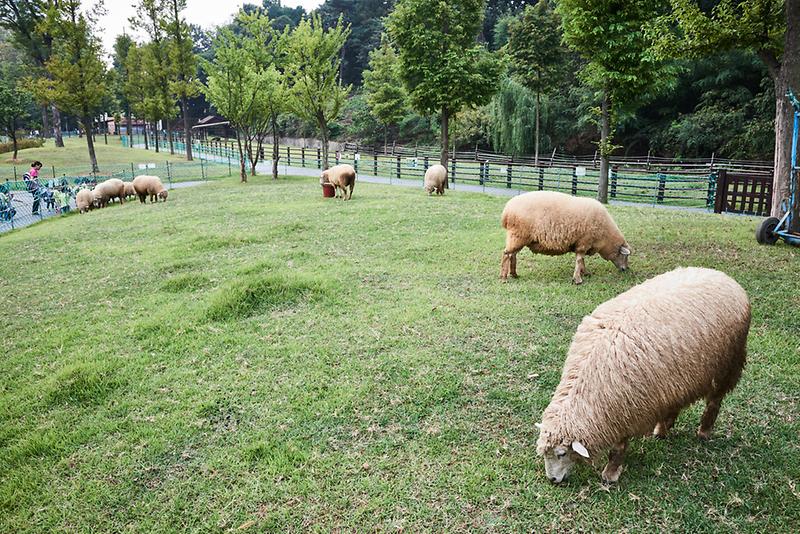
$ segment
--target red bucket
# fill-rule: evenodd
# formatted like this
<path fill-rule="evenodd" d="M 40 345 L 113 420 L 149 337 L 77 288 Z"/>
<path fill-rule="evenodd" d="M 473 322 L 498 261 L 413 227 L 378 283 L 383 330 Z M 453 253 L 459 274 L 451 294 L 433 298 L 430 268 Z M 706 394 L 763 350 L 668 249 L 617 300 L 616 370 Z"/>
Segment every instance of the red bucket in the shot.
<path fill-rule="evenodd" d="M 335 188 L 332 184 L 328 183 L 323 183 L 325 184 L 322 184 L 323 193 L 323 197 L 326 198 L 334 198 L 336 193 Z"/>

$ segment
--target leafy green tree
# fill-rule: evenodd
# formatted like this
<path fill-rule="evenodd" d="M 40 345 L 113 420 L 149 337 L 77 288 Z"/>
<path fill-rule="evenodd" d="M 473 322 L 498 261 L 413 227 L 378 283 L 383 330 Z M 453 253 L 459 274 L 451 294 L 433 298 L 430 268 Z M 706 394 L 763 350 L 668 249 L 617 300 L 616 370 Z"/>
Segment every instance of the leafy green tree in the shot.
<path fill-rule="evenodd" d="M 509 34 L 508 51 L 512 61 L 511 69 L 517 79 L 535 94 L 535 123 L 534 142 L 535 164 L 539 161 L 541 109 L 542 93 L 554 85 L 554 77 L 558 76 L 560 68 L 564 65 L 565 52 L 561 46 L 562 37 L 559 17 L 545 0 L 541 0 L 534 6 L 528 6 L 519 18 L 509 26 Z"/>
<path fill-rule="evenodd" d="M 144 121 L 145 125 L 143 132 L 145 149 L 149 150 L 148 130 L 146 124 L 150 118 L 148 106 L 148 90 L 146 82 L 147 76 L 145 69 L 145 46 L 134 43 L 128 50 L 125 61 L 125 67 L 128 73 L 136 73 L 136 75 L 129 76 L 125 79 L 124 88 L 125 97 L 130 106 L 132 114 Z"/>
<path fill-rule="evenodd" d="M 94 117 L 102 111 L 107 92 L 106 83 L 106 68 L 102 58 L 102 46 L 93 32 L 94 15 L 81 10 L 79 0 L 63 0 L 48 11 L 47 30 L 54 37 L 52 53 L 45 66 L 49 76 L 43 80 L 41 89 L 47 100 L 55 103 L 61 109 L 79 118 L 86 137 L 93 173 L 99 171 L 93 140 L 94 126 Z"/>
<path fill-rule="evenodd" d="M 388 129 L 390 125 L 395 124 L 403 117 L 407 109 L 406 103 L 408 96 L 402 84 L 399 61 L 396 52 L 387 39 L 383 38 L 380 48 L 376 48 L 370 54 L 369 70 L 364 71 L 364 88 L 367 104 L 371 112 L 384 127 L 384 150 L 386 153 L 388 142 Z"/>
<path fill-rule="evenodd" d="M 0 42 L 0 132 L 4 132 L 12 141 L 13 147 L 13 153 L 12 160 L 16 161 L 18 154 L 18 144 L 17 131 L 22 120 L 28 115 L 32 102 L 31 94 L 25 89 L 24 85 L 27 74 L 27 66 L 18 52 L 6 43 Z"/>
<path fill-rule="evenodd" d="M 339 78 L 341 59 L 341 50 L 351 30 L 343 24 L 341 16 L 336 25 L 326 30 L 319 15 L 312 15 L 309 19 L 304 19 L 290 35 L 286 47 L 286 74 L 290 84 L 290 95 L 289 104 L 293 113 L 305 120 L 316 125 L 321 133 L 324 167 L 329 168 L 330 123 L 337 119 L 352 87 L 342 85 Z"/>
<path fill-rule="evenodd" d="M 389 33 L 399 52 L 402 78 L 410 96 L 411 105 L 420 112 L 428 114 L 439 112 L 441 119 L 441 163 L 447 167 L 449 157 L 449 119 L 464 108 L 486 104 L 496 90 L 501 69 L 500 62 L 475 41 L 483 23 L 484 0 L 460 0 L 448 2 L 432 2 L 428 0 L 399 0 L 394 11 L 389 16 L 387 22 Z"/>
<path fill-rule="evenodd" d="M 167 0 L 167 12 L 164 24 L 166 33 L 169 39 L 167 46 L 168 50 L 170 86 L 172 92 L 180 103 L 186 148 L 186 157 L 189 162 L 193 160 L 191 139 L 192 135 L 189 117 L 189 99 L 198 94 L 197 75 L 197 60 L 193 50 L 193 42 L 191 37 L 190 28 L 181 14 L 186 8 L 186 0 Z"/>
<path fill-rule="evenodd" d="M 601 159 L 598 199 L 605 204 L 608 200 L 609 158 L 615 148 L 613 141 L 617 114 L 627 108 L 635 108 L 659 89 L 667 79 L 661 64 L 653 59 L 644 30 L 645 24 L 662 11 L 662 0 L 632 0 L 625 2 L 624 10 L 619 3 L 603 0 L 561 0 L 557 6 L 557 12 L 561 15 L 565 43 L 587 62 L 580 72 L 583 81 L 597 92 L 600 102 L 600 141 L 598 146 Z"/>
<path fill-rule="evenodd" d="M 648 31 L 656 44 L 656 49 L 661 57 L 703 57 L 723 50 L 745 49 L 754 51 L 765 64 L 774 84 L 775 106 L 775 125 L 774 184 L 771 210 L 772 216 L 781 216 L 783 212 L 783 200 L 788 197 L 790 180 L 791 132 L 792 108 L 786 97 L 787 90 L 791 87 L 798 92 L 800 87 L 800 0 L 721 0 L 710 10 L 692 0 L 669 0 L 672 8 L 671 12 L 658 18 Z M 800 230 L 800 190 L 794 202 L 797 212 L 794 220 L 797 224 L 795 230 Z"/>
<path fill-rule="evenodd" d="M 521 156 L 530 152 L 533 147 L 534 141 L 540 138 L 533 135 L 536 130 L 540 120 L 540 104 L 533 92 L 512 78 L 504 78 L 500 85 L 500 89 L 488 106 L 490 139 L 495 150 L 515 156 Z"/>
<path fill-rule="evenodd" d="M 0 27 L 10 31 L 14 42 L 19 48 L 25 52 L 35 68 L 42 75 L 47 76 L 45 66 L 52 53 L 54 36 L 48 31 L 46 23 L 48 9 L 57 7 L 59 1 L 53 0 L 0 0 Z M 56 147 L 64 147 L 61 131 L 61 113 L 57 106 L 50 102 L 39 102 L 43 105 L 42 122 L 44 131 L 49 131 L 46 107 L 50 109 L 53 121 L 53 131 Z M 38 97 L 44 96 L 38 92 Z"/>
<path fill-rule="evenodd" d="M 113 91 L 120 106 L 121 110 L 124 114 L 126 122 L 126 128 L 129 139 L 129 146 L 133 148 L 131 133 L 132 131 L 132 116 L 131 103 L 125 87 L 129 82 L 131 72 L 128 68 L 127 59 L 131 48 L 135 46 L 133 39 L 125 34 L 117 36 L 114 44 L 112 57 L 114 77 Z"/>

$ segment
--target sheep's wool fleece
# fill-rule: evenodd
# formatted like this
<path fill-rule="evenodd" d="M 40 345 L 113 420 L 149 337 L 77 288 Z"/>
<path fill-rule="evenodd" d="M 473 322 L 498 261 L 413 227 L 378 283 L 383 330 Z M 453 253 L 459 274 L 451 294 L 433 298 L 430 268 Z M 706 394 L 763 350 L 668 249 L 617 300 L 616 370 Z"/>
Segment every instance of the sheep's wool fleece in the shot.
<path fill-rule="evenodd" d="M 602 249 L 615 250 L 625 242 L 624 237 L 604 206 L 596 200 L 582 197 L 574 197 L 562 193 L 537 191 L 523 194 L 513 198 L 507 202 L 502 215 L 502 226 L 523 243 L 534 243 L 533 247 L 537 253 L 563 254 L 571 251 L 578 244 L 584 244 L 595 251 Z"/>
<path fill-rule="evenodd" d="M 558 444 L 579 441 L 593 454 L 629 437 L 646 434 L 667 415 L 688 405 L 727 384 L 729 390 L 736 384 L 744 364 L 745 345 L 750 321 L 750 305 L 746 293 L 736 281 L 719 271 L 701 268 L 680 268 L 651 279 L 600 305 L 591 315 L 584 318 L 575 335 L 564 366 L 560 383 L 543 415 L 537 450 L 540 454 Z"/>

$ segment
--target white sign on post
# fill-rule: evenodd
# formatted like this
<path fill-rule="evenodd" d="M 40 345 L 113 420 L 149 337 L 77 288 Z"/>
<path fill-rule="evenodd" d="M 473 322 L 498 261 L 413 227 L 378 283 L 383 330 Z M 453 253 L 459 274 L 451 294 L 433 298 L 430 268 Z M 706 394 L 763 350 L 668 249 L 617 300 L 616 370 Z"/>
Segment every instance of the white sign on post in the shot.
<path fill-rule="evenodd" d="M 575 175 L 578 177 L 582 177 L 586 176 L 586 168 L 584 167 L 576 167 L 575 170 Z"/>

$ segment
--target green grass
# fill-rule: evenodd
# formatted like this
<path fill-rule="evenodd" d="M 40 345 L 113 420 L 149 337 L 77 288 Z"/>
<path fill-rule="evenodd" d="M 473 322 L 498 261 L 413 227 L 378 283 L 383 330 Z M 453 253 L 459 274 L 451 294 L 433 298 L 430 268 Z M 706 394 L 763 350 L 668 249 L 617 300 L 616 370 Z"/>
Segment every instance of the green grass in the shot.
<path fill-rule="evenodd" d="M 146 173 L 160 175 L 166 183 L 168 174 L 172 176 L 173 181 L 200 180 L 202 172 L 204 176 L 212 178 L 228 175 L 228 166 L 216 163 L 211 164 L 205 163 L 201 171 L 200 161 L 188 162 L 181 155 L 170 156 L 168 147 L 161 147 L 161 152 L 148 151 L 126 148 L 121 145 L 119 137 L 108 136 L 108 145 L 104 144 L 103 136 L 97 136 L 95 143 L 96 155 L 101 177 L 116 176 L 126 180 L 132 179 L 131 175 Z M 27 171 L 33 161 L 40 161 L 44 164 L 39 176 L 44 180 L 54 178 L 87 176 L 91 174 L 91 167 L 85 138 L 74 138 L 64 138 L 65 148 L 55 148 L 53 140 L 47 140 L 43 148 L 27 149 L 19 151 L 18 161 L 14 162 L 9 158 L 0 158 L 0 181 L 11 180 L 22 180 L 22 174 Z M 154 169 L 139 169 L 140 164 L 157 165 Z M 169 174 L 166 167 L 168 161 L 170 165 Z"/>
<path fill-rule="evenodd" d="M 800 516 L 799 305 L 798 248 L 755 245 L 755 219 L 614 206 L 611 210 L 633 247 L 632 273 L 620 274 L 596 256 L 587 261 L 593 274 L 582 287 L 570 284 L 574 257 L 520 256 L 520 279 L 503 285 L 497 280 L 504 235 L 498 221 L 505 199 L 450 191 L 444 198 L 429 198 L 421 191 L 360 183 L 351 203 L 322 199 L 316 179 L 259 179 L 242 186 L 231 180 L 172 192 L 167 204 L 114 206 L 84 215 L 73 214 L 0 236 L 0 290 L 4 296 L 0 352 L 0 531 L 160 532 L 255 531 L 597 531 L 778 532 L 794 530 Z M 694 436 L 701 406 L 682 414 L 669 440 L 634 439 L 619 486 L 602 487 L 597 467 L 580 466 L 565 487 L 551 487 L 535 454 L 536 422 L 549 401 L 576 326 L 595 306 L 649 277 L 682 265 L 710 266 L 730 273 L 749 291 L 754 307 L 748 364 L 739 387 L 725 400 L 712 441 L 700 444 Z"/>

